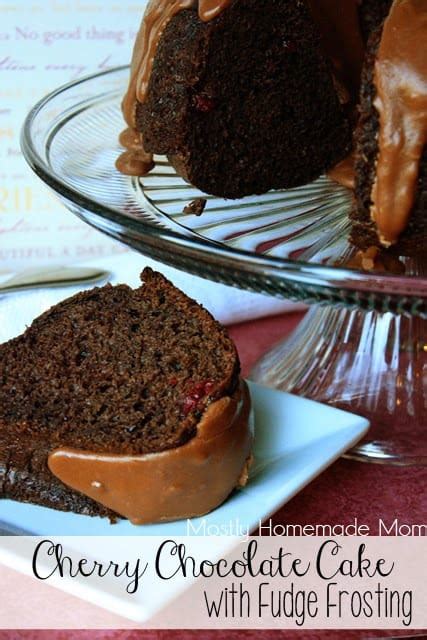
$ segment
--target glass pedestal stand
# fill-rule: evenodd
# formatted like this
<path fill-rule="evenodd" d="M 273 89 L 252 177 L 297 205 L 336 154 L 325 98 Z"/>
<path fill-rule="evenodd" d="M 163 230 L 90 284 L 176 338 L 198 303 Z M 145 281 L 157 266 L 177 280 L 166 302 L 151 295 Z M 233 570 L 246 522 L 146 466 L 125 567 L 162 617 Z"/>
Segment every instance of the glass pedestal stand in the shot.
<path fill-rule="evenodd" d="M 38 103 L 27 117 L 22 134 L 22 148 L 29 165 L 73 213 L 92 226 L 145 255 L 204 278 L 277 297 L 303 301 L 314 305 L 294 335 L 266 355 L 256 367 L 251 377 L 263 384 L 286 390 L 364 415 L 373 423 L 367 439 L 350 454 L 360 460 L 400 464 L 427 463 L 427 269 L 426 260 L 402 259 L 390 271 L 353 268 L 356 250 L 349 240 L 351 192 L 322 177 L 310 184 L 294 189 L 272 192 L 235 201 L 206 196 L 181 179 L 165 158 L 156 158 L 156 168 L 142 180 L 128 178 L 115 170 L 115 161 L 121 152 L 117 137 L 124 125 L 120 105 L 128 82 L 129 68 L 123 67 L 96 74 L 60 88 Z M 190 214 L 187 205 L 197 197 L 207 204 L 201 216 Z"/>
<path fill-rule="evenodd" d="M 363 461 L 404 465 L 427 463 L 427 320 L 372 311 L 354 310 L 314 306 L 291 336 L 263 357 L 252 372 L 251 378 L 259 383 L 293 393 L 362 415 L 371 421 L 371 429 L 366 439 L 347 455 Z"/>

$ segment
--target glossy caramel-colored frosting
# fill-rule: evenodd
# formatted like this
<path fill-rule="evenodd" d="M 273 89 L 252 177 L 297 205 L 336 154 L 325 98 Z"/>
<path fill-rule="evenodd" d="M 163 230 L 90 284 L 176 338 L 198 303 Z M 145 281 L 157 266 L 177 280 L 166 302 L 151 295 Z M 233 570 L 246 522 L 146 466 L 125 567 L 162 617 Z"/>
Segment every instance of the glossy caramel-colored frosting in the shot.
<path fill-rule="evenodd" d="M 335 182 L 349 189 L 353 190 L 355 186 L 355 161 L 354 154 L 352 153 L 334 167 L 327 172 L 328 177 Z"/>
<path fill-rule="evenodd" d="M 197 4 L 197 0 L 151 0 L 144 15 L 140 29 L 135 42 L 132 59 L 129 86 L 122 103 L 123 116 L 129 128 L 120 142 L 126 150 L 117 160 L 116 167 L 121 173 L 134 176 L 144 176 L 153 168 L 153 156 L 144 151 L 143 142 L 136 129 L 136 110 L 138 102 L 143 103 L 146 98 L 154 60 L 160 38 L 172 18 L 182 10 L 194 8 Z M 198 0 L 198 11 L 200 19 L 205 22 L 212 20 L 231 4 L 232 0 Z M 139 147 L 134 147 L 133 142 L 139 135 Z"/>
<path fill-rule="evenodd" d="M 119 143 L 127 150 L 116 160 L 116 166 L 119 171 L 126 175 L 137 176 L 141 177 L 148 174 L 154 167 L 153 154 L 144 151 L 142 135 L 131 128 L 126 128 L 121 134 L 119 138 Z"/>
<path fill-rule="evenodd" d="M 202 21 L 207 22 L 215 18 L 225 9 L 230 5 L 233 0 L 199 0 L 199 16 Z"/>
<path fill-rule="evenodd" d="M 103 454 L 69 448 L 60 448 L 49 454 L 48 463 L 50 471 L 65 484 L 137 524 L 149 523 L 194 517 L 206 514 L 221 504 L 235 488 L 246 479 L 247 462 L 250 458 L 253 436 L 251 421 L 251 401 L 246 383 L 241 381 L 239 388 L 232 397 L 225 397 L 213 403 L 207 408 L 198 425 L 196 435 L 183 446 L 157 453 L 141 455 L 125 455 Z"/>
<path fill-rule="evenodd" d="M 395 0 L 385 22 L 374 71 L 374 79 L 377 96 L 374 103 L 379 115 L 378 153 L 375 179 L 371 196 L 372 201 L 371 218 L 376 224 L 380 241 L 387 247 L 396 243 L 408 224 L 415 201 L 421 159 L 427 138 L 427 0 Z"/>

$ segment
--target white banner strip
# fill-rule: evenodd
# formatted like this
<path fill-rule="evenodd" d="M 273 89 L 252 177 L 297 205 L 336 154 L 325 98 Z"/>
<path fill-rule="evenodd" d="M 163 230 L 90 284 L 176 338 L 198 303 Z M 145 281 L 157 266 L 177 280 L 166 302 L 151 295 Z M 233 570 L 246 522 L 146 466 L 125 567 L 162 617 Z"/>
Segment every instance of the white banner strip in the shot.
<path fill-rule="evenodd" d="M 191 537 L 167 539 L 141 536 L 137 537 L 68 537 L 64 538 L 2 537 L 0 541 L 0 562 L 10 568 L 0 567 L 1 594 L 14 593 L 30 582 L 41 593 L 47 588 L 59 589 L 51 599 L 52 604 L 32 618 L 31 628 L 112 628 L 137 627 L 155 629 L 246 629 L 427 629 L 427 614 L 425 580 L 425 560 L 427 556 L 426 537 L 349 537 L 327 538 L 305 537 L 284 538 L 278 537 L 239 538 L 229 537 Z M 5 628 L 29 627 L 25 615 L 18 624 L 20 607 L 31 607 L 31 602 L 1 597 L 0 602 L 0 627 Z M 71 596 L 75 596 L 72 617 L 63 616 Z M 89 604 L 101 607 L 91 616 Z"/>

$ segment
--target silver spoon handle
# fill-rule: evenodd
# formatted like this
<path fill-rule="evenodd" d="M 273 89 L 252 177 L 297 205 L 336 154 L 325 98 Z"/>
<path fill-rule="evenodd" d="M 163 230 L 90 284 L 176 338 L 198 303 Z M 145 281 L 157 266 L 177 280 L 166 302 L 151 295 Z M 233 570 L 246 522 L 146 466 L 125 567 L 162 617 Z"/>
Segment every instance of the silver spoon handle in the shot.
<path fill-rule="evenodd" d="M 36 268 L 23 271 L 16 274 L 12 274 L 4 280 L 5 274 L 0 274 L 0 293 L 10 293 L 28 289 L 41 288 L 56 288 L 86 284 L 93 284 L 105 281 L 109 278 L 110 272 L 101 269 L 86 267 L 77 267 L 55 266 L 48 268 Z"/>

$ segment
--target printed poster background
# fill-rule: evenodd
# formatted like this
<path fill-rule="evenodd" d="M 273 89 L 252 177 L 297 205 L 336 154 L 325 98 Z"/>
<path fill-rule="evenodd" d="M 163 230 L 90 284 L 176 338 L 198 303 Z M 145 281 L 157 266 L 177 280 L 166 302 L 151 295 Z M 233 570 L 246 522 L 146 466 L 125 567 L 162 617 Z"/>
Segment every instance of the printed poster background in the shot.
<path fill-rule="evenodd" d="M 30 170 L 21 156 L 19 142 L 20 130 L 24 119 L 30 108 L 48 92 L 67 82 L 110 67 L 129 63 L 133 44 L 146 2 L 142 0 L 135 2 L 123 0 L 16 0 L 12 2 L 0 0 L 0 271 L 10 271 L 47 263 L 64 264 L 126 251 L 123 247 L 82 223 L 65 209 Z"/>

